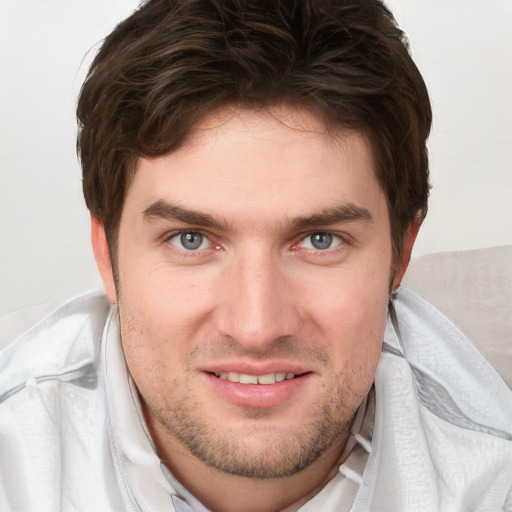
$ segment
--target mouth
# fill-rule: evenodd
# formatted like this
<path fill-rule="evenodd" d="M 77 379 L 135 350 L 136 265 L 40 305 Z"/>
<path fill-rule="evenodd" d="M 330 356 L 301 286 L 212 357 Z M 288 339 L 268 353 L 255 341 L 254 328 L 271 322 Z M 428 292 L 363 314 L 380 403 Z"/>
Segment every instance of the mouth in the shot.
<path fill-rule="evenodd" d="M 270 373 L 262 375 L 252 375 L 234 372 L 222 372 L 218 373 L 213 373 L 214 377 L 234 383 L 244 384 L 261 385 L 270 385 L 297 378 L 306 374 L 284 373 Z"/>
<path fill-rule="evenodd" d="M 215 396 L 226 402 L 246 408 L 270 408 L 294 402 L 298 397 L 303 396 L 304 391 L 312 381 L 313 375 L 312 371 L 305 371 L 297 369 L 293 372 L 291 367 L 288 371 L 274 372 L 269 369 L 261 370 L 251 369 L 249 373 L 244 373 L 242 368 L 237 372 L 219 368 L 210 370 L 203 373 L 207 378 L 207 382 Z"/>

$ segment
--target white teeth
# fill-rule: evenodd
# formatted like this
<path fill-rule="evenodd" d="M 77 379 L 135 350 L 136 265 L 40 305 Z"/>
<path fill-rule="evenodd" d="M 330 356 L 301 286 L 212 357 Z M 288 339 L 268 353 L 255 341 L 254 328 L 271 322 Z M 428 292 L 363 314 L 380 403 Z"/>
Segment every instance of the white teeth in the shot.
<path fill-rule="evenodd" d="M 243 384 L 258 384 L 258 377 L 256 376 L 248 375 L 244 374 L 240 374 L 240 383 Z"/>
<path fill-rule="evenodd" d="M 274 374 L 268 374 L 257 377 L 257 382 L 264 385 L 273 384 L 276 382 L 276 375 Z"/>
<path fill-rule="evenodd" d="M 253 384 L 268 385 L 277 383 L 294 378 L 296 374 L 292 373 L 285 373 L 267 374 L 259 376 L 245 374 L 241 374 L 236 372 L 221 372 L 215 375 L 223 380 L 227 380 L 231 382 L 243 384 Z"/>

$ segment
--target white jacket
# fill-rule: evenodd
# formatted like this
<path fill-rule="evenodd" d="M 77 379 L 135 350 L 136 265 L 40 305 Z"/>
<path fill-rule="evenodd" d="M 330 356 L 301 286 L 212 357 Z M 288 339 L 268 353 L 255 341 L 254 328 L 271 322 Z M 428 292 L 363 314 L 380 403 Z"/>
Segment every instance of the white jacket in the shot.
<path fill-rule="evenodd" d="M 91 295 L 72 300 L 54 310 L 0 351 L 0 512 L 207 511 L 168 472 L 158 459 L 141 414 L 134 385 L 126 369 L 119 338 L 117 313 L 101 295 Z M 395 299 L 396 318 L 388 319 L 384 346 L 375 381 L 375 411 L 372 441 L 362 439 L 357 450 L 323 490 L 300 508 L 300 512 L 368 512 L 483 512 L 512 511 L 512 393 L 497 374 L 455 327 L 444 316 L 413 293 L 401 289 Z"/>

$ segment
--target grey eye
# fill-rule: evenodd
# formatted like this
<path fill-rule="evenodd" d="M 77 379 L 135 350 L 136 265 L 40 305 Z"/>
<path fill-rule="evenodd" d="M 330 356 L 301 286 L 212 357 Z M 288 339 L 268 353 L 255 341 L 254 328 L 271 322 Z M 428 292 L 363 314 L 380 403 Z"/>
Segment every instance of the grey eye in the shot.
<path fill-rule="evenodd" d="M 208 239 L 200 233 L 191 231 L 192 232 L 185 232 L 179 233 L 174 236 L 169 240 L 171 244 L 181 249 L 188 251 L 194 251 L 199 249 L 203 249 L 207 247 L 209 243 Z"/>
<path fill-rule="evenodd" d="M 318 232 L 320 233 L 315 233 L 309 236 L 311 245 L 314 248 L 318 250 L 323 250 L 327 249 L 331 247 L 333 242 L 333 235 L 329 233 L 323 232 Z"/>
<path fill-rule="evenodd" d="M 198 249 L 201 245 L 203 240 L 203 236 L 199 233 L 193 232 L 183 233 L 180 236 L 180 240 L 183 247 L 188 250 L 194 250 Z"/>

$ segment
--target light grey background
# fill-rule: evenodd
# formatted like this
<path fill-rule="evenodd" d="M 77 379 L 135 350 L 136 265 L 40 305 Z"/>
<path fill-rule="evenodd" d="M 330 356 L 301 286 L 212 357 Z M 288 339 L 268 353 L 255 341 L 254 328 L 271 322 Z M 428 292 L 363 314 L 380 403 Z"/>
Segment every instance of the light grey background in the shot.
<path fill-rule="evenodd" d="M 76 159 L 74 110 L 77 93 L 97 44 L 115 25 L 139 4 L 135 0 L 0 0 L 0 314 L 28 305 L 101 287 L 90 248 L 88 218 L 81 194 L 80 170 Z M 434 129 L 430 144 L 433 189 L 429 215 L 418 240 L 414 255 L 512 243 L 512 30 L 512 0 L 390 0 L 388 4 L 410 39 L 413 56 L 423 73 L 431 94 L 434 111 Z"/>

